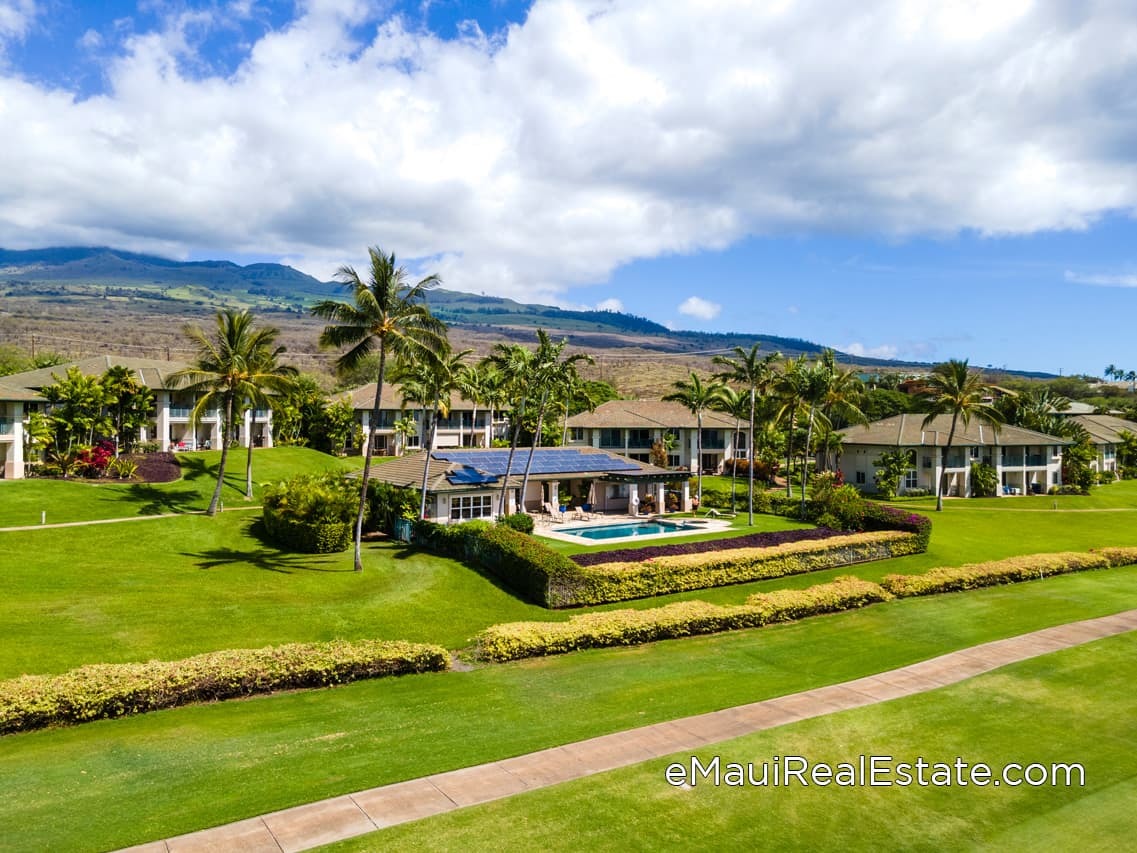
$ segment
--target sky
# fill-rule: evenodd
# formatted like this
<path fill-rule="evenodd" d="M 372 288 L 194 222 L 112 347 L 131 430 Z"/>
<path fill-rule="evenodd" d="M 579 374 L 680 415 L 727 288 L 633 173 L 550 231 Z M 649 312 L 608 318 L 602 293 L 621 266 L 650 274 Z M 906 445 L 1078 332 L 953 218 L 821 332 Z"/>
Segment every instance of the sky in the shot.
<path fill-rule="evenodd" d="M 294 3 L 206 0 L 0 0 L 0 247 L 103 245 L 190 260 L 279 261 L 327 280 L 342 263 L 364 266 L 368 245 L 395 253 L 414 275 L 438 272 L 448 288 L 551 304 L 627 311 L 678 328 L 796 336 L 856 354 L 921 361 L 967 358 L 973 365 L 1099 375 L 1108 363 L 1137 368 L 1137 5 L 1130 0 L 753 0 L 419 0 L 304 0 Z"/>

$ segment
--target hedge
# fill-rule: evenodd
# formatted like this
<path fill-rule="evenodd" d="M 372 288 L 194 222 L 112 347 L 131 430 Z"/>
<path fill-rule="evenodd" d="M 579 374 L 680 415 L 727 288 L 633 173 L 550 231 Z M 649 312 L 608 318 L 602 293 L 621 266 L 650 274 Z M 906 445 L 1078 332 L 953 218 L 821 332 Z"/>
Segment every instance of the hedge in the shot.
<path fill-rule="evenodd" d="M 623 610 L 577 615 L 564 622 L 522 622 L 494 625 L 474 637 L 476 655 L 481 659 L 498 662 L 591 648 L 632 645 L 661 640 L 754 627 L 801 618 L 805 616 L 860 607 L 873 602 L 888 600 L 891 596 L 878 585 L 851 577 L 843 577 L 831 582 L 804 589 L 754 596 L 744 605 L 716 605 L 700 601 L 681 602 L 647 610 Z"/>
<path fill-rule="evenodd" d="M 129 715 L 192 703 L 270 692 L 283 689 L 326 686 L 363 679 L 448 669 L 448 651 L 438 646 L 401 642 L 365 640 L 353 642 L 343 641 L 212 652 L 181 660 L 139 663 L 87 665 L 59 675 L 27 675 L 0 683 L 0 734 Z"/>
<path fill-rule="evenodd" d="M 1137 548 L 1103 548 L 1085 552 L 1067 552 L 1027 555 L 957 567 L 940 567 L 918 575 L 889 574 L 880 582 L 889 592 L 898 597 L 926 595 L 1039 579 L 1046 576 L 1128 565 L 1137 563 Z"/>
<path fill-rule="evenodd" d="M 266 507 L 262 516 L 265 532 L 272 543 L 282 550 L 303 553 L 324 554 L 342 552 L 349 548 L 353 541 L 353 524 L 341 521 L 321 522 L 310 522 L 284 517 Z"/>
<path fill-rule="evenodd" d="M 913 534 L 894 531 L 877 531 L 836 536 L 816 541 L 792 542 L 765 548 L 739 548 L 735 550 L 670 556 L 639 562 L 611 563 L 579 568 L 575 574 L 554 579 L 549 596 L 553 607 L 591 605 L 762 580 L 909 555 L 923 551 L 921 539 Z"/>

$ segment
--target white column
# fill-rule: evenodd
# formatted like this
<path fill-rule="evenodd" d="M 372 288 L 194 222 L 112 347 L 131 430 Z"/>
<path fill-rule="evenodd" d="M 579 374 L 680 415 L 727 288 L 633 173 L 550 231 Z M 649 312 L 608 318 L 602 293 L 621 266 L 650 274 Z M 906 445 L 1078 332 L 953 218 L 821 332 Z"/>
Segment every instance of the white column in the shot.
<path fill-rule="evenodd" d="M 156 411 L 157 417 L 156 421 L 157 439 L 160 451 L 167 452 L 170 448 L 170 394 L 166 391 L 159 391 L 156 395 Z"/>
<path fill-rule="evenodd" d="M 264 435 L 263 447 L 269 448 L 273 447 L 273 413 L 271 408 L 266 410 L 266 418 L 263 424 L 263 437 Z"/>
<path fill-rule="evenodd" d="M 683 511 L 690 512 L 692 509 L 691 503 L 690 486 L 689 478 L 684 478 L 682 482 L 681 507 Z"/>
<path fill-rule="evenodd" d="M 657 513 L 662 514 L 666 511 L 665 496 L 665 484 L 661 482 L 656 484 L 656 489 L 655 489 Z"/>
<path fill-rule="evenodd" d="M 24 439 L 23 402 L 14 402 L 12 409 L 12 435 L 13 441 L 11 453 L 5 466 L 4 477 L 12 479 L 20 479 L 24 477 Z"/>

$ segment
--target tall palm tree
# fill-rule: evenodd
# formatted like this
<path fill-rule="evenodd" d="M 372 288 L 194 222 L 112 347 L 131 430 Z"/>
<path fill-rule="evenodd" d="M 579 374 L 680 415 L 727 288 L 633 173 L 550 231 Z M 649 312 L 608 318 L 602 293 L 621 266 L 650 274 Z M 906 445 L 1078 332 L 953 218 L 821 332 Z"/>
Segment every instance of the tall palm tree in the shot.
<path fill-rule="evenodd" d="M 736 507 L 735 495 L 737 451 L 742 421 L 748 416 L 750 405 L 747 395 L 731 387 L 723 385 L 720 398 L 715 407 L 717 411 L 734 418 L 735 424 L 732 447 L 734 448 L 734 455 L 731 461 L 731 511 L 734 512 Z"/>
<path fill-rule="evenodd" d="M 451 410 L 451 393 L 457 389 L 464 359 L 473 350 L 464 350 L 456 354 L 447 353 L 438 358 L 416 362 L 399 374 L 404 403 L 415 402 L 422 406 L 428 420 L 419 517 L 424 518 L 426 514 L 427 487 L 429 479 L 430 462 L 436 436 L 438 417 L 448 418 Z"/>
<path fill-rule="evenodd" d="M 455 377 L 455 387 L 462 397 L 473 404 L 473 409 L 471 421 L 471 446 L 477 446 L 476 438 L 477 434 L 477 417 L 479 406 L 486 402 L 486 370 L 482 364 L 463 364 Z M 466 350 L 467 354 L 472 351 Z"/>
<path fill-rule="evenodd" d="M 807 407 L 807 426 L 806 439 L 802 459 L 800 498 L 803 517 L 806 497 L 806 484 L 809 472 L 809 460 L 813 444 L 814 428 L 819 422 L 824 430 L 829 424 L 828 418 L 822 409 L 831 382 L 832 372 L 830 365 L 822 358 L 812 365 L 803 367 L 801 388 L 802 392 L 801 401 Z"/>
<path fill-rule="evenodd" d="M 749 392 L 749 416 L 748 451 L 750 463 L 748 467 L 748 523 L 753 526 L 754 504 L 754 470 L 755 424 L 757 396 L 768 393 L 775 378 L 773 363 L 782 356 L 777 352 L 759 356 L 760 344 L 754 344 L 748 351 L 740 346 L 734 347 L 734 358 L 720 355 L 714 357 L 713 363 L 727 368 L 715 376 L 719 379 L 739 383 Z"/>
<path fill-rule="evenodd" d="M 532 351 L 522 345 L 497 343 L 486 360 L 503 377 L 502 388 L 511 407 L 510 421 L 511 431 L 510 447 L 503 479 L 498 514 L 503 517 L 506 513 L 509 477 L 512 473 L 512 466 L 518 443 L 529 391 L 529 377 L 534 365 L 535 357 Z"/>
<path fill-rule="evenodd" d="M 987 384 L 979 373 L 969 369 L 967 360 L 952 359 L 947 362 L 936 365 L 927 383 L 926 399 L 930 405 L 921 427 L 926 428 L 938 415 L 950 414 L 952 418 L 946 444 L 941 448 L 940 461 L 940 476 L 937 486 L 936 511 L 942 511 L 944 486 L 946 481 L 946 462 L 952 446 L 957 425 L 960 421 L 966 427 L 973 417 L 985 421 L 996 429 L 1004 421 L 999 411 L 983 400 L 995 390 L 995 386 Z"/>
<path fill-rule="evenodd" d="M 786 437 L 786 497 L 792 496 L 793 444 L 793 436 L 796 417 L 808 392 L 808 370 L 804 354 L 795 359 L 786 359 L 780 372 L 774 382 L 774 391 L 781 403 L 776 418 L 779 423 L 784 417 L 788 422 Z"/>
<path fill-rule="evenodd" d="M 554 343 L 543 329 L 537 329 L 538 345 L 534 357 L 533 371 L 529 378 L 534 389 L 540 388 L 540 401 L 538 405 L 537 419 L 530 450 L 524 470 L 521 489 L 522 501 L 525 495 L 535 452 L 541 440 L 544 418 L 551 396 L 562 392 L 565 387 L 573 383 L 573 378 L 576 374 L 576 364 L 580 362 L 592 363 L 593 359 L 585 353 L 574 353 L 562 358 L 562 353 L 568 342 L 567 338 Z"/>
<path fill-rule="evenodd" d="M 353 267 L 345 265 L 335 275 L 351 295 L 351 301 L 323 300 L 312 308 L 312 314 L 333 323 L 325 327 L 320 337 L 320 346 L 349 347 L 335 362 L 339 370 L 350 370 L 377 349 L 379 356 L 375 396 L 371 412 L 354 539 L 354 563 L 356 571 L 362 571 L 361 543 L 375 437 L 378 428 L 386 362 L 389 355 L 398 361 L 432 357 L 446 347 L 446 325 L 431 313 L 425 302 L 426 292 L 440 283 L 440 277 L 433 273 L 411 285 L 405 268 L 397 266 L 394 254 L 387 255 L 377 247 L 371 247 L 369 277 L 365 282 Z"/>
<path fill-rule="evenodd" d="M 189 419 L 195 424 L 205 410 L 218 407 L 221 412 L 222 443 L 217 482 L 206 515 L 215 515 L 220 505 L 222 488 L 236 412 L 246 399 L 263 399 L 265 391 L 287 392 L 292 382 L 291 378 L 265 369 L 265 352 L 278 352 L 274 345 L 280 331 L 271 327 L 254 328 L 254 316 L 246 310 L 227 309 L 216 314 L 216 328 L 210 335 L 197 326 L 187 326 L 185 330 L 198 351 L 193 366 L 170 375 L 174 387 L 183 387 L 199 395 Z"/>
<path fill-rule="evenodd" d="M 840 447 L 840 442 L 832 443 L 831 438 L 834 429 L 839 429 L 854 423 L 867 424 L 869 419 L 861 408 L 864 397 L 864 384 L 853 369 L 842 369 L 836 363 L 834 350 L 827 349 L 823 351 L 821 360 L 828 372 L 827 386 L 821 403 L 823 434 L 820 442 L 825 449 L 823 456 L 823 469 L 828 471 L 830 460 L 830 447 Z"/>
<path fill-rule="evenodd" d="M 248 384 L 248 391 L 245 401 L 245 409 L 251 412 L 246 457 L 246 499 L 252 500 L 253 494 L 252 460 L 253 456 L 253 434 L 256 423 L 256 413 L 259 408 L 268 408 L 271 402 L 268 392 L 281 393 L 290 393 L 295 387 L 295 380 L 299 374 L 294 366 L 280 364 L 279 358 L 286 350 L 284 346 L 272 348 L 266 347 L 258 351 L 256 359 L 256 369 Z M 272 385 L 268 384 L 268 378 L 272 378 Z"/>
<path fill-rule="evenodd" d="M 663 397 L 663 400 L 679 402 L 696 416 L 696 449 L 697 499 L 698 505 L 702 506 L 702 434 L 703 412 L 715 406 L 721 399 L 725 384 L 713 379 L 706 383 L 692 370 L 688 380 L 679 380 L 672 384 L 676 391 Z"/>

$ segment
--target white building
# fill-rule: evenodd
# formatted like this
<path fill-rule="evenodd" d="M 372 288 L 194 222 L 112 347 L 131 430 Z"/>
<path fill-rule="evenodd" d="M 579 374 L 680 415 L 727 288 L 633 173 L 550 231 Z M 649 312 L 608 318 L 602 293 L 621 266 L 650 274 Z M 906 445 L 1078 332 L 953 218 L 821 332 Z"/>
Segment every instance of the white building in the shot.
<path fill-rule="evenodd" d="M 923 414 L 903 414 L 861 426 L 845 428 L 840 468 L 845 481 L 864 491 L 875 490 L 876 460 L 885 452 L 901 449 L 910 452 L 911 464 L 900 484 L 900 491 L 919 489 L 935 493 L 941 474 L 947 472 L 946 495 L 970 497 L 972 493 L 970 478 L 971 465 L 979 463 L 994 467 L 998 478 L 998 495 L 1045 494 L 1051 486 L 1061 485 L 1062 449 L 1067 440 L 1014 426 L 1004 425 L 996 429 L 990 424 L 973 417 L 966 426 L 958 421 L 945 468 L 941 466 L 941 457 L 951 426 L 951 415 L 939 415 L 925 427 Z"/>

